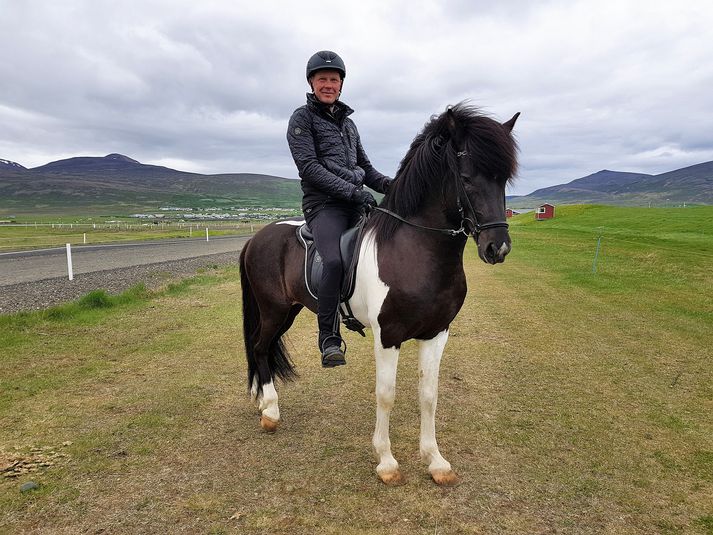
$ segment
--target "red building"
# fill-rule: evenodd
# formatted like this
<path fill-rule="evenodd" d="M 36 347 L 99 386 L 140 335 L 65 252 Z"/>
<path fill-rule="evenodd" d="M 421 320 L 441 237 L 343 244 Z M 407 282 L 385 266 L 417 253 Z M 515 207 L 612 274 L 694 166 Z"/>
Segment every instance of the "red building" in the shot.
<path fill-rule="evenodd" d="M 520 212 L 514 210 L 509 208 L 507 208 L 506 211 L 506 218 L 510 218 L 514 216 L 515 215 L 519 215 Z"/>
<path fill-rule="evenodd" d="M 541 220 L 554 218 L 555 210 L 555 206 L 548 203 L 546 203 L 540 206 L 539 206 L 535 213 L 535 220 Z"/>

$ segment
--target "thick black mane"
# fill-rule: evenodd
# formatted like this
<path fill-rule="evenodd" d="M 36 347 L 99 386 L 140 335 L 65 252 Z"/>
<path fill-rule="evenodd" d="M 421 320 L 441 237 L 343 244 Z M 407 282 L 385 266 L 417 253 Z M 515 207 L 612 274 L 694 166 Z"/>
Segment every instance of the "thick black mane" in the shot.
<path fill-rule="evenodd" d="M 517 170 L 517 145 L 508 128 L 482 113 L 476 108 L 460 102 L 437 116 L 433 116 L 416 137 L 401 162 L 395 180 L 381 206 L 406 218 L 418 214 L 426 199 L 431 199 L 436 195 L 443 196 L 446 191 L 451 191 L 451 184 L 459 174 L 457 152 L 466 151 L 468 159 L 473 163 L 475 173 L 491 179 L 506 182 L 512 180 Z M 370 217 L 369 228 L 374 230 L 378 245 L 389 239 L 400 224 L 397 219 L 377 211 Z"/>

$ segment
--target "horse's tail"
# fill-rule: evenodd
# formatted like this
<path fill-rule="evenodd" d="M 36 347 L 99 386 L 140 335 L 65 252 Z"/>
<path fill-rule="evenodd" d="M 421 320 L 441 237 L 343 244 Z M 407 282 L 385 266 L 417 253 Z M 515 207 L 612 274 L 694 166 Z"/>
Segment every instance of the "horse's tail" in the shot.
<path fill-rule="evenodd" d="M 280 331 L 275 334 L 270 344 L 266 362 L 259 362 L 259 357 L 255 351 L 255 344 L 260 334 L 261 321 L 259 306 L 247 274 L 245 256 L 249 245 L 249 241 L 244 247 L 240 255 L 240 270 L 242 293 L 243 327 L 243 334 L 248 370 L 248 388 L 257 398 L 262 390 L 262 385 L 270 382 L 276 376 L 285 381 L 294 379 L 297 375 L 287 350 L 281 338 L 286 329 Z"/>

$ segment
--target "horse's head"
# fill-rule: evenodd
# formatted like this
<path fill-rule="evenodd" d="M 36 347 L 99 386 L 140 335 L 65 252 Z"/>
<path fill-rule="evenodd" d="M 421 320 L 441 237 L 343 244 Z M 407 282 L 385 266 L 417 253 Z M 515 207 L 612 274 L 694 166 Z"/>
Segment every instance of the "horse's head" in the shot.
<path fill-rule="evenodd" d="M 505 188 L 517 171 L 517 145 L 511 132 L 519 114 L 503 124 L 479 112 L 476 108 L 460 103 L 433 117 L 415 139 L 401 163 L 394 182 L 380 208 L 389 215 L 376 213 L 372 223 L 379 246 L 389 240 L 404 222 L 411 226 L 452 236 L 472 235 L 478 245 L 479 256 L 486 262 L 493 264 L 503 262 L 511 247 L 505 213 Z"/>
<path fill-rule="evenodd" d="M 502 263 L 512 248 L 505 211 L 505 187 L 516 171 L 516 157 L 517 147 L 511 132 L 520 113 L 515 114 L 509 121 L 501 124 L 490 118 L 474 114 L 472 108 L 459 106 L 447 109 L 447 121 L 452 149 L 455 153 L 455 161 L 450 166 L 456 170 L 455 187 L 458 209 L 464 222 L 464 227 L 473 237 L 477 244 L 480 258 L 490 264 Z"/>

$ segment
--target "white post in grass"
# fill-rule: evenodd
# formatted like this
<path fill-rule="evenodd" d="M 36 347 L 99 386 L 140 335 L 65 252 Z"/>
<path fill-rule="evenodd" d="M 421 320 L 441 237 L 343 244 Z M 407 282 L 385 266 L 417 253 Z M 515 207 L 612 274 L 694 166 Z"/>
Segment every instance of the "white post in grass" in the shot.
<path fill-rule="evenodd" d="M 207 226 L 206 229 L 206 241 L 209 241 L 209 232 Z"/>
<path fill-rule="evenodd" d="M 87 243 L 86 238 L 86 233 L 84 233 L 83 236 L 83 243 L 85 244 Z"/>
<path fill-rule="evenodd" d="M 592 273 L 596 273 L 597 260 L 598 258 L 602 236 L 600 234 L 597 241 L 597 243 L 592 268 Z"/>
<path fill-rule="evenodd" d="M 68 277 L 70 281 L 73 280 L 73 270 L 72 263 L 71 248 L 71 244 L 67 242 L 66 247 L 67 262 L 68 272 Z"/>

